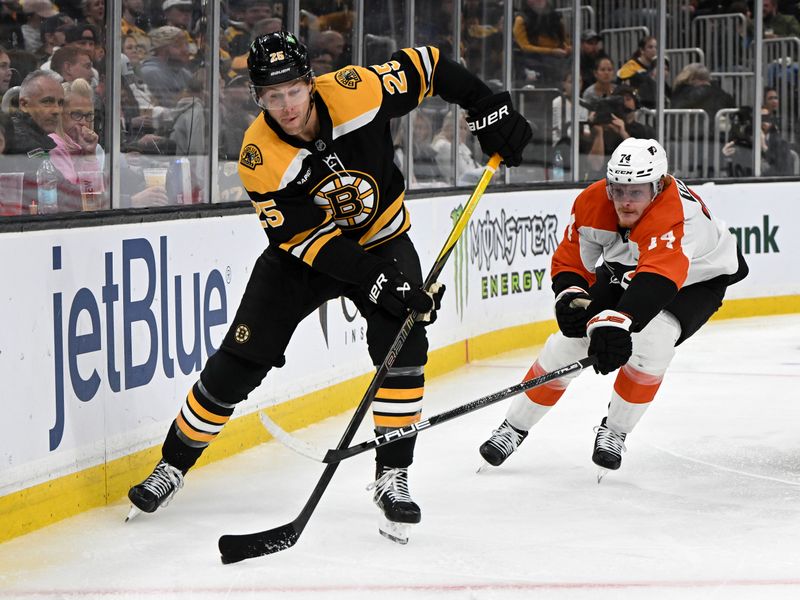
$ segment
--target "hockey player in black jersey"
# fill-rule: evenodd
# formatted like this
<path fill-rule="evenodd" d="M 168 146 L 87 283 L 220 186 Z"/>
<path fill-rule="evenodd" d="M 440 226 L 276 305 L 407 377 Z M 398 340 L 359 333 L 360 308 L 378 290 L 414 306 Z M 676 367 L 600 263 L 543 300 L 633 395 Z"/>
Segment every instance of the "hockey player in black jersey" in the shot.
<path fill-rule="evenodd" d="M 131 488 L 128 496 L 136 509 L 149 513 L 166 504 L 183 483 L 183 477 L 232 415 L 235 406 L 259 385 L 270 369 L 284 365 L 284 352 L 298 323 L 327 300 L 342 296 L 352 299 L 368 323 L 367 345 L 374 364 L 381 365 L 404 318 L 413 309 L 433 321 L 443 290 L 423 290 L 419 258 L 407 232 L 411 225 L 404 201 L 404 178 L 394 163 L 389 120 L 409 113 L 427 97 L 437 95 L 468 110 L 470 127 L 488 156 L 498 152 L 508 166 L 518 166 L 531 135 L 529 123 L 513 108 L 508 92 L 494 95 L 482 81 L 432 47 L 409 48 L 396 52 L 387 63 L 368 67 L 352 66 L 316 78 L 311 70 L 307 50 L 293 34 L 283 31 L 257 37 L 250 46 L 248 65 L 253 97 L 262 110 L 244 135 L 238 169 L 270 245 L 257 260 L 233 322 L 219 350 L 209 358 L 167 434 L 159 464 L 147 479 Z M 420 421 L 428 343 L 423 325 L 414 326 L 373 402 L 374 423 L 378 434 Z M 408 468 L 412 463 L 415 437 L 377 448 L 374 500 L 390 523 L 419 523 L 422 514 L 408 491 Z"/>

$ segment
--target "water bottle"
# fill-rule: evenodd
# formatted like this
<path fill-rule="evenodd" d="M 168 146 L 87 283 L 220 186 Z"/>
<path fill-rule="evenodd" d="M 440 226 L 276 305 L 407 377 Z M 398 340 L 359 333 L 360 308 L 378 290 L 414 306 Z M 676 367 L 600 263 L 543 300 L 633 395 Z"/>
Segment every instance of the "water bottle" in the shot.
<path fill-rule="evenodd" d="M 192 204 L 192 197 L 191 180 L 189 159 L 185 157 L 174 159 L 169 165 L 166 176 L 165 186 L 168 199 L 171 204 Z"/>
<path fill-rule="evenodd" d="M 560 150 L 556 150 L 553 157 L 552 166 L 552 181 L 563 181 L 565 176 L 563 163 L 564 163 Z"/>
<path fill-rule="evenodd" d="M 49 158 L 49 154 L 45 153 L 41 163 L 36 172 L 38 211 L 39 214 L 48 214 L 58 212 L 58 186 L 59 178 L 56 170 Z"/>

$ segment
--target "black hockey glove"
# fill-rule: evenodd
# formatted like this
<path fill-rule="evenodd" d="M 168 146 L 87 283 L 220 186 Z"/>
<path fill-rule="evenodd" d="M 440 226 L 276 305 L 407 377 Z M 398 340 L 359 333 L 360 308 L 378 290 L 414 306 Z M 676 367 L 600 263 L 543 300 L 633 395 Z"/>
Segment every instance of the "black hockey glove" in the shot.
<path fill-rule="evenodd" d="M 412 310 L 416 311 L 422 315 L 435 310 L 436 304 L 432 296 L 425 292 L 419 285 L 411 283 L 405 275 L 391 262 L 385 262 L 368 276 L 363 283 L 368 299 L 391 314 L 398 317 L 404 317 Z"/>
<path fill-rule="evenodd" d="M 532 131 L 529 123 L 520 113 L 515 110 L 511 101 L 511 94 L 507 91 L 481 99 L 468 111 L 469 115 L 466 119 L 470 130 L 477 136 L 483 152 L 491 157 L 495 152 L 499 154 L 507 166 L 513 167 L 521 164 L 523 151 L 525 147 L 532 138 Z"/>
<path fill-rule="evenodd" d="M 613 310 L 604 310 L 589 321 L 587 328 L 587 332 L 590 338 L 588 354 L 597 356 L 597 364 L 594 371 L 605 375 L 614 371 L 627 363 L 632 353 L 632 342 L 629 330 L 632 324 L 631 318 L 623 313 Z"/>
<path fill-rule="evenodd" d="M 572 286 L 559 293 L 555 299 L 555 314 L 559 328 L 565 337 L 574 338 L 581 338 L 587 335 L 587 326 L 590 316 L 588 308 L 591 302 L 591 298 L 587 291 L 577 286 Z"/>

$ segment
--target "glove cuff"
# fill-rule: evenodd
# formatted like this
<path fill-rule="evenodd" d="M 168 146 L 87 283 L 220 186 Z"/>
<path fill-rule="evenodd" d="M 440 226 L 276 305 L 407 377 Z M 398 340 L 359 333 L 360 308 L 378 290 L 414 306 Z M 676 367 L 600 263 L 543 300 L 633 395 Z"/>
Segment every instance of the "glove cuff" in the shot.
<path fill-rule="evenodd" d="M 557 303 L 563 297 L 568 294 L 584 294 L 589 295 L 587 290 L 583 288 L 576 286 L 571 286 L 556 294 L 554 302 Z"/>
<path fill-rule="evenodd" d="M 497 105 L 506 104 L 511 104 L 511 96 L 508 90 L 502 92 L 484 97 L 477 101 L 474 105 L 467 110 L 470 117 L 474 117 Z"/>
<path fill-rule="evenodd" d="M 598 327 L 614 327 L 622 329 L 629 332 L 632 324 L 630 316 L 614 310 L 607 309 L 600 312 L 587 323 L 587 332 L 591 337 L 591 332 Z"/>

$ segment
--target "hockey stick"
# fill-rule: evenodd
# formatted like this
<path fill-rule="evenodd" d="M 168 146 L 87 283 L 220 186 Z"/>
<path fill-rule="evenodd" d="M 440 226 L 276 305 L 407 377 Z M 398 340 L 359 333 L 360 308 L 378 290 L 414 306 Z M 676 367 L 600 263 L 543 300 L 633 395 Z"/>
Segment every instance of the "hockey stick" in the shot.
<path fill-rule="evenodd" d="M 522 382 L 485 396 L 473 401 L 438 414 L 406 427 L 396 429 L 374 438 L 344 449 L 339 448 L 328 450 L 322 461 L 326 463 L 335 463 L 362 453 L 368 450 L 389 444 L 401 439 L 413 436 L 418 432 L 475 411 L 544 384 L 548 382 L 596 364 L 596 357 L 592 355 L 570 364 L 527 381 Z"/>
<path fill-rule="evenodd" d="M 392 430 L 384 434 L 358 444 L 345 448 L 329 449 L 325 451 L 303 441 L 293 438 L 285 443 L 304 456 L 323 463 L 336 463 L 374 448 L 392 443 L 400 439 L 410 437 L 423 430 L 475 411 L 544 384 L 548 382 L 595 364 L 596 359 L 593 355 L 574 363 L 532 379 L 506 388 L 408 426 Z M 260 417 L 265 427 L 271 431 L 266 421 L 272 422 L 261 413 Z"/>
<path fill-rule="evenodd" d="M 294 545 L 301 534 L 335 473 L 339 463 L 331 463 L 326 466 L 318 482 L 300 513 L 292 522 L 269 530 L 249 534 L 235 535 L 223 535 L 219 540 L 218 545 L 223 565 L 284 550 Z M 350 444 L 367 412 L 375 395 L 398 355 L 416 321 L 417 315 L 416 311 L 412 311 L 405 320 L 397 334 L 383 362 L 377 370 L 369 386 L 350 420 L 337 448 L 344 449 Z M 426 290 L 436 281 L 490 181 L 501 160 L 496 153 L 490 159 L 480 179 L 434 263 L 423 285 Z"/>

